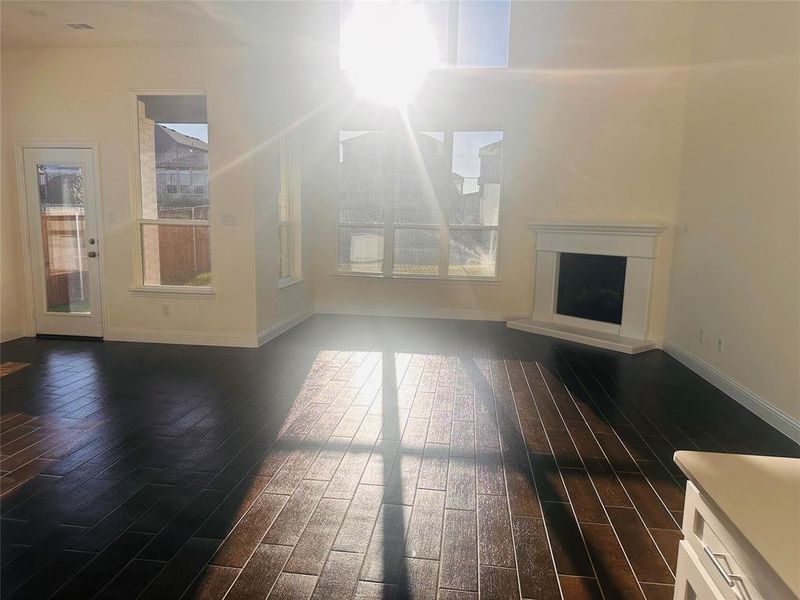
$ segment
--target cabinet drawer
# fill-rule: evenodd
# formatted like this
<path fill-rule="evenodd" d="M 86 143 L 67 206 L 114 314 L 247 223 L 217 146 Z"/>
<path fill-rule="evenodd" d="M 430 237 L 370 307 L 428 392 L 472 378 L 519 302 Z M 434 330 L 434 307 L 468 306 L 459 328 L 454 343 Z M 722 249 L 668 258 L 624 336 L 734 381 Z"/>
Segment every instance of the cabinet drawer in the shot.
<path fill-rule="evenodd" d="M 730 526 L 718 516 L 690 481 L 687 485 L 686 503 L 684 512 L 683 533 L 685 542 L 693 551 L 698 562 L 713 582 L 724 600 L 792 600 L 796 597 L 789 592 L 751 548 L 740 540 Z"/>
<path fill-rule="evenodd" d="M 724 596 L 719 591 L 699 561 L 691 546 L 685 540 L 680 542 L 677 564 L 674 600 L 724 600 Z"/>
<path fill-rule="evenodd" d="M 716 534 L 710 523 L 699 514 L 695 524 L 695 537 L 700 546 L 698 557 L 727 600 L 764 600 L 742 566 L 731 552 Z"/>

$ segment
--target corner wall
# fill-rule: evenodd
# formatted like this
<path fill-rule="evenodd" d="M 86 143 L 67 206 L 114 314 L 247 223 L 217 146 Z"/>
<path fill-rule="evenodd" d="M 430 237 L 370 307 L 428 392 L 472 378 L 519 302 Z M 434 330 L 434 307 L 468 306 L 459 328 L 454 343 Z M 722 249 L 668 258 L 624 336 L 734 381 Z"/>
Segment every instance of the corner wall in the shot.
<path fill-rule="evenodd" d="M 800 127 L 799 58 L 800 6 L 795 3 L 709 3 L 696 3 L 692 63 L 688 83 L 678 211 L 678 232 L 675 246 L 669 302 L 668 350 L 774 425 L 800 440 L 800 246 Z"/>
<path fill-rule="evenodd" d="M 273 48 L 256 46 L 250 49 L 250 89 L 255 139 L 253 162 L 255 189 L 255 225 L 257 333 L 259 344 L 265 343 L 313 314 L 315 309 L 313 205 L 311 195 L 305 192 L 309 173 L 305 167 L 305 158 L 314 152 L 306 146 L 317 143 L 313 137 L 306 138 L 305 121 L 311 112 L 308 73 L 312 72 L 313 56 L 308 56 L 306 45 L 299 44 L 289 52 L 276 54 Z M 280 188 L 280 135 L 290 136 L 299 148 L 302 156 L 300 161 L 301 193 L 294 200 L 300 202 L 301 222 L 292 234 L 301 236 L 299 279 L 289 286 L 280 287 L 277 200 Z M 305 5 L 307 17 L 324 6 L 316 4 Z M 305 22 L 295 16 L 295 36 Z"/>

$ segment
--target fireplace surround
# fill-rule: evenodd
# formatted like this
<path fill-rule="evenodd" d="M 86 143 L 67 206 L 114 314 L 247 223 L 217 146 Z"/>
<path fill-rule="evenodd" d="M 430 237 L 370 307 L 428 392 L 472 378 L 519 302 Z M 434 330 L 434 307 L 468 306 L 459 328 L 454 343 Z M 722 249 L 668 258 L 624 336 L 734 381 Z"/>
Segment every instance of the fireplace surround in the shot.
<path fill-rule="evenodd" d="M 655 342 L 647 338 L 653 264 L 657 256 L 658 238 L 665 229 L 665 225 L 597 222 L 534 222 L 529 225 L 535 235 L 535 266 L 533 311 L 530 318 L 509 322 L 508 327 L 628 353 L 636 353 L 655 348 Z"/>

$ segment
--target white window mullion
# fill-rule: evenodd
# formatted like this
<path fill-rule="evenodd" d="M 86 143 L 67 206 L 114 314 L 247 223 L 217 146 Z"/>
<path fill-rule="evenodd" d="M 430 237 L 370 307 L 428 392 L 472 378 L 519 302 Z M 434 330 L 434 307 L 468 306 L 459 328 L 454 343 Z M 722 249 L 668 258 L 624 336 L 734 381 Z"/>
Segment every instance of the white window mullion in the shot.
<path fill-rule="evenodd" d="M 459 13 L 459 4 L 458 0 L 449 0 L 447 36 L 447 58 L 446 62 L 449 67 L 455 67 L 457 63 L 458 33 Z"/>
<path fill-rule="evenodd" d="M 210 226 L 210 220 L 175 219 L 138 219 L 141 224 L 165 225 L 176 226 Z"/>
<path fill-rule="evenodd" d="M 440 277 L 447 277 L 449 269 L 449 228 L 451 209 L 450 205 L 451 183 L 453 140 L 452 130 L 445 133 L 445 141 L 444 154 L 447 161 L 448 167 L 443 175 L 445 178 L 442 188 L 444 197 L 440 199 L 442 221 L 441 224 L 439 273 Z"/>
<path fill-rule="evenodd" d="M 399 157 L 396 151 L 397 137 L 396 131 L 387 132 L 388 141 L 385 158 L 383 165 L 384 173 L 384 242 L 383 275 L 387 277 L 392 276 L 394 269 L 394 203 L 397 183 L 396 179 L 397 163 Z"/>

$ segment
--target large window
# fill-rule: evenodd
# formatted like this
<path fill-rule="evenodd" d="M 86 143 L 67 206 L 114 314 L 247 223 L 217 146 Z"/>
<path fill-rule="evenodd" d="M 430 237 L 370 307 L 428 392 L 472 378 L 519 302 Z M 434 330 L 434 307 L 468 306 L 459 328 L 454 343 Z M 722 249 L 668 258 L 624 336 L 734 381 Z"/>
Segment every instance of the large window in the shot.
<path fill-rule="evenodd" d="M 415 133 L 411 139 L 406 133 L 374 131 L 341 131 L 339 137 L 338 272 L 404 277 L 467 278 L 496 278 L 502 165 L 503 131 L 424 131 Z"/>
<path fill-rule="evenodd" d="M 211 281 L 208 170 L 208 131 L 205 95 L 138 95 L 137 99 L 138 153 L 140 172 L 138 234 L 141 251 L 142 283 L 146 286 L 177 286 L 210 287 Z"/>
<path fill-rule="evenodd" d="M 299 146 L 293 135 L 285 133 L 281 136 L 280 149 L 280 189 L 278 199 L 278 209 L 279 267 L 279 274 L 281 285 L 287 285 L 301 278 L 301 180 Z"/>
<path fill-rule="evenodd" d="M 438 49 L 440 67 L 450 65 L 469 68 L 482 67 L 508 67 L 508 58 L 511 0 L 421 0 L 416 3 L 423 9 Z M 343 1 L 341 5 L 341 30 L 345 32 L 347 20 L 351 13 L 354 3 Z"/>
<path fill-rule="evenodd" d="M 455 63 L 460 67 L 508 67 L 508 57 L 511 1 L 507 0 L 467 0 L 456 3 L 458 13 L 457 26 Z"/>

